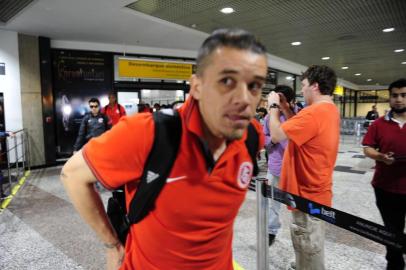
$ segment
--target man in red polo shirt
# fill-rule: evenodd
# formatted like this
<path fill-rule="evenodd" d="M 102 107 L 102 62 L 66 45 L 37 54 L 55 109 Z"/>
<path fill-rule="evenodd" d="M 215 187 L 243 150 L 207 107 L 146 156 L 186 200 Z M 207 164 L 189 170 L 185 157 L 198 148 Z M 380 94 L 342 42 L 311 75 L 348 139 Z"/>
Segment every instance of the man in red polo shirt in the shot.
<path fill-rule="evenodd" d="M 126 115 L 126 112 L 123 106 L 119 105 L 117 101 L 117 97 L 115 93 L 114 92 L 110 92 L 108 97 L 109 99 L 109 104 L 104 107 L 101 111 L 101 113 L 106 115 L 110 119 L 110 123 L 109 124 L 113 126 L 116 125 L 121 117 Z"/>
<path fill-rule="evenodd" d="M 391 230 L 403 234 L 405 228 L 406 206 L 406 102 L 406 79 L 401 79 L 392 83 L 389 87 L 390 96 L 389 101 L 391 109 L 386 115 L 374 121 L 369 128 L 363 140 L 364 151 L 365 155 L 377 161 L 376 162 L 375 173 L 372 182 L 375 191 L 376 199 L 376 203 L 386 227 Z M 404 259 L 401 250 L 387 247 L 387 252 L 386 257 L 388 270 L 403 270 L 405 265 Z"/>
<path fill-rule="evenodd" d="M 178 155 L 167 181 L 155 203 L 155 208 L 140 222 L 131 226 L 124 250 L 108 220 L 99 196 L 91 186 L 97 180 L 111 190 L 125 184 L 127 208 L 133 197 L 153 142 L 154 126 L 152 115 L 147 113 L 131 116 L 119 122 L 112 130 L 93 140 L 67 162 L 62 171 L 61 179 L 75 207 L 88 224 L 92 227 L 107 248 L 107 269 L 178 270 L 198 269 L 213 270 L 232 270 L 232 248 L 233 222 L 244 199 L 253 170 L 253 164 L 245 144 L 248 124 L 252 123 L 260 136 L 259 147 L 262 149 L 264 140 L 261 127 L 253 118 L 267 74 L 267 62 L 266 49 L 255 37 L 246 31 L 222 29 L 216 31 L 205 40 L 198 53 L 196 74 L 190 78 L 190 96 L 183 106 L 178 110 L 182 121 L 182 137 Z"/>

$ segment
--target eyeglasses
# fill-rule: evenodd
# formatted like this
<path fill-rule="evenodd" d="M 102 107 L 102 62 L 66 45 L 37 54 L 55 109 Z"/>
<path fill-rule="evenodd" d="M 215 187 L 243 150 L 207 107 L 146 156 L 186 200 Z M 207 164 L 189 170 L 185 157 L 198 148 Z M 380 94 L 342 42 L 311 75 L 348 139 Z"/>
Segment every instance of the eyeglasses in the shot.
<path fill-rule="evenodd" d="M 90 108 L 98 108 L 100 106 L 96 105 L 89 105 Z"/>

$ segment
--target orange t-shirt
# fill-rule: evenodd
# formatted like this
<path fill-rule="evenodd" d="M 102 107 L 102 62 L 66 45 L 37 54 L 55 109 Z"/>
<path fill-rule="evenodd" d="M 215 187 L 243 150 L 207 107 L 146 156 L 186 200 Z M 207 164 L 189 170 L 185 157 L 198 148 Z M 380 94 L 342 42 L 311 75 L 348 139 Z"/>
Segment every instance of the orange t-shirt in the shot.
<path fill-rule="evenodd" d="M 331 206 L 332 200 L 332 176 L 337 155 L 339 142 L 340 122 L 339 112 L 334 104 L 325 102 L 321 102 L 305 108 L 296 115 L 283 123 L 281 127 L 289 139 L 289 143 L 284 155 L 281 175 L 280 188 L 288 192 L 314 201 L 327 206 Z"/>
<path fill-rule="evenodd" d="M 241 139 L 229 143 L 224 153 L 211 167 L 203 151 L 201 117 L 195 100 L 189 98 L 179 111 L 182 121 L 182 137 L 178 156 L 165 185 L 156 201 L 156 207 L 140 223 L 132 225 L 127 239 L 125 259 L 121 269 L 163 270 L 195 269 L 218 270 L 232 270 L 232 246 L 233 222 L 244 199 L 253 169 L 252 161 L 245 145 L 246 134 Z M 151 113 L 143 113 L 128 117 L 125 117 L 109 131 L 89 142 L 84 149 L 84 158 L 100 182 L 109 188 L 113 189 L 125 184 L 127 208 L 135 193 L 137 182 L 140 178 L 147 158 L 153 144 L 154 124 Z M 260 137 L 260 148 L 264 141 L 259 124 L 252 120 Z"/>

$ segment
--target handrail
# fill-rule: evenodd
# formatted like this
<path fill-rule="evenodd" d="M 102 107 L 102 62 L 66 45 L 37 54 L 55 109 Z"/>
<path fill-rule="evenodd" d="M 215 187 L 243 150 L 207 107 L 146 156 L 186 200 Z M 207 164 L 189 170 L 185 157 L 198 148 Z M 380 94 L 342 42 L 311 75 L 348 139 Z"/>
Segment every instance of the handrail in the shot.
<path fill-rule="evenodd" d="M 13 195 L 12 191 L 17 184 L 19 179 L 24 175 L 26 170 L 29 170 L 30 166 L 29 156 L 30 157 L 28 134 L 24 128 L 19 130 L 10 132 L 6 131 L 12 135 L 6 137 L 2 137 L 0 142 L 5 144 L 5 148 L 1 149 L 0 154 L 3 163 L 7 163 L 7 168 L 3 171 L 6 172 L 7 170 L 7 175 L 5 178 L 2 171 L 0 171 L 0 208 L 3 200 L 11 195 Z M 6 177 L 9 178 L 7 182 Z"/>

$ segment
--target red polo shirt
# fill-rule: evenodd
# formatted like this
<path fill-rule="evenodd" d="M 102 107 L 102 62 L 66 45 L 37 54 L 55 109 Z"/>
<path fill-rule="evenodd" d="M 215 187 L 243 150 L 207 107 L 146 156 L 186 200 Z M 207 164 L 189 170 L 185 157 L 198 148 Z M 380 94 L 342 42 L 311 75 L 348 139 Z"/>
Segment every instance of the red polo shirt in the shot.
<path fill-rule="evenodd" d="M 124 108 L 120 104 L 116 103 L 113 107 L 110 107 L 110 105 L 108 105 L 103 108 L 102 107 L 101 113 L 105 114 L 110 119 L 110 123 L 112 126 L 117 124 L 119 120 L 121 117 L 126 115 L 126 112 Z"/>
<path fill-rule="evenodd" d="M 372 182 L 373 186 L 393 193 L 406 194 L 406 160 L 405 162 L 406 154 L 406 124 L 401 125 L 394 119 L 390 117 L 390 114 L 387 115 L 376 120 L 370 125 L 362 143 L 364 146 L 368 146 L 379 150 L 379 152 L 384 153 L 393 152 L 395 157 L 399 157 L 403 156 L 403 161 L 395 161 L 391 166 L 379 161 L 376 161 L 375 173 Z"/>
<path fill-rule="evenodd" d="M 182 121 L 182 135 L 179 153 L 167 182 L 156 201 L 156 208 L 138 224 L 132 225 L 127 239 L 125 259 L 121 269 L 164 270 L 193 270 L 197 269 L 214 270 L 232 270 L 232 248 L 233 222 L 244 199 L 253 169 L 252 161 L 245 145 L 246 133 L 242 139 L 230 142 L 224 152 L 210 171 L 202 149 L 202 120 L 195 100 L 189 98 L 179 111 Z M 97 177 L 106 187 L 113 189 L 125 184 L 126 188 L 127 208 L 135 192 L 136 183 L 140 178 L 153 142 L 154 125 L 152 114 L 142 113 L 122 119 L 113 129 L 90 141 L 84 148 L 84 156 L 89 166 Z M 252 121 L 260 135 L 260 148 L 264 141 L 260 126 L 256 121 Z"/>

